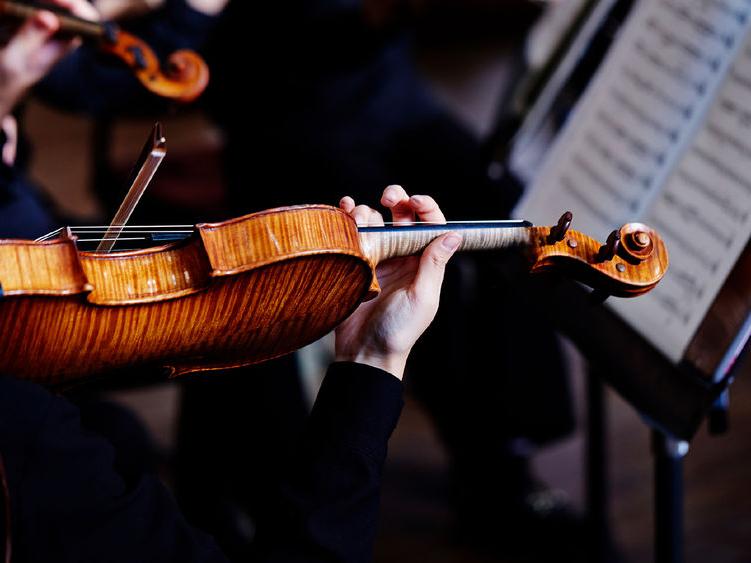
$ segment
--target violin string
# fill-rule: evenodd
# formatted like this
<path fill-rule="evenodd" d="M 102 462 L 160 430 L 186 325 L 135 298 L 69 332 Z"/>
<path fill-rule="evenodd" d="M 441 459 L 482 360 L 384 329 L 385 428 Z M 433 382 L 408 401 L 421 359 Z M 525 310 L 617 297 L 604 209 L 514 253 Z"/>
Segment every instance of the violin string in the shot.
<path fill-rule="evenodd" d="M 172 224 L 170 225 L 126 225 L 121 228 L 126 230 L 135 228 L 146 229 L 173 228 L 194 228 L 196 225 L 188 224 Z M 109 228 L 109 225 L 84 225 L 80 226 L 76 226 L 70 227 L 73 231 L 80 229 L 104 229 Z"/>
<path fill-rule="evenodd" d="M 425 225 L 456 224 L 464 223 L 468 224 L 489 223 L 498 224 L 524 222 L 521 220 L 467 220 L 465 221 L 457 220 L 455 221 L 447 221 L 443 222 L 429 221 L 414 221 L 406 223 L 396 222 L 384 222 L 384 225 L 405 225 L 403 224 L 412 225 L 410 224 L 419 225 Z"/>
<path fill-rule="evenodd" d="M 470 224 L 487 223 L 491 224 L 520 223 L 524 220 L 514 219 L 506 220 L 461 220 L 440 222 L 432 221 L 412 221 L 407 223 L 403 222 L 384 222 L 383 225 L 422 225 L 459 224 L 463 223 Z M 134 229 L 158 229 L 163 228 L 186 229 L 193 229 L 196 225 L 188 224 L 173 224 L 171 225 L 129 225 L 123 226 L 123 230 Z M 69 227 L 74 231 L 82 229 L 105 229 L 110 227 L 107 225 L 84 225 L 80 226 Z"/>
<path fill-rule="evenodd" d="M 64 228 L 62 227 L 61 227 L 34 240 L 37 242 L 42 242 L 47 240 L 60 233 Z"/>
<path fill-rule="evenodd" d="M 392 222 L 356 224 L 359 227 L 394 226 L 413 226 L 434 225 L 438 226 L 445 225 L 456 225 L 487 224 L 497 225 L 508 224 L 518 224 L 523 227 L 524 220 L 472 220 L 464 221 L 459 220 L 455 221 L 436 222 L 432 221 Z"/>
<path fill-rule="evenodd" d="M 149 237 L 100 237 L 102 238 L 84 239 L 78 239 L 78 242 L 96 242 L 108 241 L 131 240 L 149 240 Z"/>
<path fill-rule="evenodd" d="M 400 222 L 386 222 L 375 224 L 358 224 L 357 227 L 386 226 L 456 225 L 465 224 L 487 224 L 491 225 L 516 224 L 522 224 L 523 220 L 470 220 L 468 221 L 448 221 L 444 222 L 426 221 Z M 189 234 L 194 232 L 194 225 L 184 224 L 177 224 L 173 225 L 129 225 L 122 227 L 123 232 L 130 234 L 158 234 L 162 233 L 177 234 Z M 108 231 L 109 226 L 100 225 L 82 226 L 70 227 L 70 231 L 74 234 L 90 235 Z M 51 239 L 63 231 L 64 226 L 36 239 L 37 243 Z M 81 242 L 94 242 L 107 239 L 80 239 Z M 145 237 L 137 239 L 132 238 L 127 240 L 145 240 Z"/>
<path fill-rule="evenodd" d="M 472 225 L 476 224 L 499 225 L 512 225 L 517 224 L 521 226 L 524 221 L 518 220 L 494 220 L 488 221 L 475 220 L 471 221 L 424 222 L 415 221 L 411 222 L 358 223 L 357 227 L 386 226 L 411 226 Z M 192 233 L 195 229 L 169 229 L 168 225 L 150 227 L 146 230 L 146 226 L 131 226 L 123 228 L 123 232 L 136 233 Z M 71 228 L 72 233 L 91 234 L 99 232 L 106 232 L 107 228 L 98 226 L 96 227 L 79 227 Z M 175 227 L 189 227 L 191 226 L 175 225 Z"/>
<path fill-rule="evenodd" d="M 179 233 L 192 233 L 194 230 L 162 230 L 158 231 L 152 230 L 141 230 L 135 229 L 133 230 L 127 230 L 128 233 L 146 234 Z M 87 234 L 106 233 L 108 229 L 94 229 L 92 230 L 78 230 L 72 232 L 74 233 Z"/>

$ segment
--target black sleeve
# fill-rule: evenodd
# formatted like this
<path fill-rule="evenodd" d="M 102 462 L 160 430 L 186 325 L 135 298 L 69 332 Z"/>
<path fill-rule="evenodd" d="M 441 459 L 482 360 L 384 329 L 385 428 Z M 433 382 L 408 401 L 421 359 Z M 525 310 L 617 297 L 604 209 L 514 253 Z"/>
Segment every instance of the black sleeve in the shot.
<path fill-rule="evenodd" d="M 325 562 L 350 563 L 371 561 L 377 522 L 381 476 L 387 450 L 387 442 L 397 423 L 403 404 L 401 382 L 388 373 L 362 364 L 335 363 L 330 368 L 320 390 L 300 446 L 284 477 L 280 490 L 280 510 L 268 521 L 259 523 L 257 534 L 258 561 L 267 562 Z"/>
<path fill-rule="evenodd" d="M 0 239 L 7 238 L 19 238 L 32 239 L 52 231 L 57 225 L 49 206 L 24 174 L 20 165 L 9 166 L 0 159 Z M 0 151 L 7 141 L 5 133 L 0 128 Z M 0 295 L 2 289 L 0 280 Z"/>
<path fill-rule="evenodd" d="M 211 538 L 187 525 L 166 489 L 153 475 L 144 475 L 128 483 L 114 468 L 114 450 L 105 440 L 81 428 L 77 409 L 65 400 L 51 395 L 38 386 L 0 377 L 0 444 L 9 486 L 14 549 L 18 561 L 199 562 L 226 562 Z M 343 363 L 333 365 L 324 381 L 301 444 L 281 481 L 279 509 L 258 525 L 256 562 L 363 562 L 371 560 L 377 521 L 381 473 L 388 439 L 394 429 L 402 407 L 402 384 L 388 373 L 362 365 Z"/>
<path fill-rule="evenodd" d="M 6 470 L 12 514 L 13 552 L 17 561 L 101 561 L 130 563 L 137 562 L 227 562 L 211 538 L 187 524 L 168 492 L 154 475 L 144 475 L 128 483 L 113 469 L 114 451 L 104 439 L 82 429 L 76 408 L 65 400 L 51 395 L 41 388 L 24 382 L 0 378 L 0 446 Z"/>
<path fill-rule="evenodd" d="M 58 63 L 52 71 L 36 88 L 36 92 L 41 98 L 60 109 L 100 116 L 162 110 L 167 102 L 148 92 L 122 63 L 108 56 L 102 55 L 94 46 L 84 45 Z M 184 0 L 168 0 L 163 8 L 137 21 L 125 30 L 144 40 L 155 52 L 161 61 L 165 61 L 169 54 L 179 49 L 190 49 L 200 51 L 218 20 L 218 16 L 208 16 L 190 8 Z"/>

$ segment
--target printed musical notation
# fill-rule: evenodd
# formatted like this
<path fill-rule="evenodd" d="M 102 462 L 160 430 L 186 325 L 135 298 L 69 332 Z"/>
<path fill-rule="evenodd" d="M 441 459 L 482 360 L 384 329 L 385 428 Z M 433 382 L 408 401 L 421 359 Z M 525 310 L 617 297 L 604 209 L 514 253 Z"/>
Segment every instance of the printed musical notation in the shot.
<path fill-rule="evenodd" d="M 610 300 L 606 303 L 671 359 L 678 362 L 728 274 L 751 235 L 751 5 L 751 0 L 641 0 L 565 127 L 515 213 L 542 225 L 562 209 L 572 210 L 576 228 L 603 237 L 622 223 L 638 220 L 655 227 L 665 239 L 672 261 L 667 275 L 654 291 L 636 300 Z"/>

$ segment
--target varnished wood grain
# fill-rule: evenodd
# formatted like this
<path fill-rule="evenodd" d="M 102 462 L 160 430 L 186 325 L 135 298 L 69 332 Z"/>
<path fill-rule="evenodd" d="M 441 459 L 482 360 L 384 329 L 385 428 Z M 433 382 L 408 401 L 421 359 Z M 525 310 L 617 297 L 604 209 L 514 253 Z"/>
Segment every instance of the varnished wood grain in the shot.
<path fill-rule="evenodd" d="M 208 258 L 199 238 L 193 237 L 186 241 L 149 249 L 127 252 L 104 253 L 84 252 L 80 253 L 83 270 L 89 283 L 93 289 L 87 298 L 91 304 L 119 306 L 168 300 L 205 290 L 208 285 L 211 269 Z"/>
<path fill-rule="evenodd" d="M 343 253 L 359 257 L 363 256 L 357 232 L 353 220 L 339 209 L 324 205 L 303 205 L 270 210 L 216 224 L 198 224 L 197 228 L 207 252 L 214 276 L 229 275 L 259 267 L 280 259 L 333 252 Z"/>
<path fill-rule="evenodd" d="M 18 240 L 0 240 L 0 286 L 6 296 L 25 295 L 66 295 L 86 292 L 92 290 L 81 265 L 75 243 L 73 239 L 66 237 L 57 240 L 41 242 Z"/>
<path fill-rule="evenodd" d="M 358 303 L 370 282 L 369 272 L 359 260 L 328 254 L 323 260 L 305 257 L 232 277 L 213 280 L 207 289 L 187 297 L 125 307 L 92 306 L 81 297 L 22 297 L 0 301 L 0 331 L 4 336 L 4 345 L 0 353 L 0 365 L 3 372 L 45 383 L 54 384 L 127 366 L 151 364 L 173 366 L 178 373 L 260 361 L 292 351 L 320 337 L 346 317 Z"/>
<path fill-rule="evenodd" d="M 369 260 L 361 254 L 354 221 L 341 211 L 315 207 L 306 209 L 309 222 L 300 222 L 299 207 L 287 216 L 284 211 L 256 214 L 228 223 L 223 239 L 216 237 L 223 225 L 199 226 L 200 236 L 188 241 L 140 251 L 106 254 L 68 252 L 69 261 L 57 260 L 53 266 L 80 272 L 79 288 L 87 287 L 76 295 L 53 297 L 34 295 L 42 286 L 33 279 L 15 295 L 0 299 L 0 332 L 5 340 L 0 352 L 0 372 L 49 384 L 56 384 L 132 365 L 165 365 L 175 374 L 247 364 L 288 353 L 322 336 L 347 317 L 367 293 L 373 274 Z M 45 254 L 57 255 L 59 248 L 69 249 L 71 245 L 9 242 L 0 243 L 0 279 L 20 264 L 28 266 L 24 275 L 33 277 Z M 333 221 L 337 224 L 336 233 L 319 228 Z M 27 257 L 29 247 L 41 253 L 30 263 Z M 256 245 L 249 244 L 258 231 L 268 238 L 256 237 Z M 302 252 L 297 256 L 290 252 L 298 243 Z M 41 281 L 49 285 L 47 271 Z M 315 246 L 319 255 L 310 253 Z"/>

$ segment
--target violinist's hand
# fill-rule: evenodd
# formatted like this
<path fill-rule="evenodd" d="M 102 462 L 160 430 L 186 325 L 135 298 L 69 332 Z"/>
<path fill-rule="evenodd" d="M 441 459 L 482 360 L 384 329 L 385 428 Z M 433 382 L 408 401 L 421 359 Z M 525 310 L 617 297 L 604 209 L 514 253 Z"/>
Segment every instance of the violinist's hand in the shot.
<path fill-rule="evenodd" d="M 437 311 L 445 266 L 461 242 L 461 235 L 450 231 L 433 241 L 420 256 L 391 259 L 377 266 L 376 273 L 382 291 L 377 298 L 362 304 L 336 331 L 335 355 L 337 361 L 352 361 L 378 367 L 401 379 L 410 349 L 432 321 Z M 443 223 L 445 218 L 435 201 L 428 196 L 408 196 L 402 187 L 393 185 L 386 188 L 381 199 L 381 204 L 390 209 L 394 223 L 408 223 L 416 220 Z M 381 214 L 365 205 L 356 206 L 352 198 L 344 197 L 339 206 L 352 215 L 358 224 L 383 225 Z"/>
<path fill-rule="evenodd" d="M 157 10 L 164 6 L 166 0 L 94 0 L 95 5 L 105 20 L 115 20 L 126 18 L 141 16 Z M 186 0 L 187 5 L 194 10 L 205 15 L 212 16 L 218 15 L 227 5 L 228 0 Z"/>
<path fill-rule="evenodd" d="M 53 65 L 81 42 L 77 39 L 59 39 L 53 37 L 59 27 L 59 20 L 52 12 L 40 11 L 21 25 L 7 44 L 0 49 L 0 118 L 9 115 L 15 106 L 29 88 L 47 74 Z M 96 10 L 85 0 L 52 0 L 52 3 L 70 11 L 77 16 L 92 20 L 99 19 Z"/>

